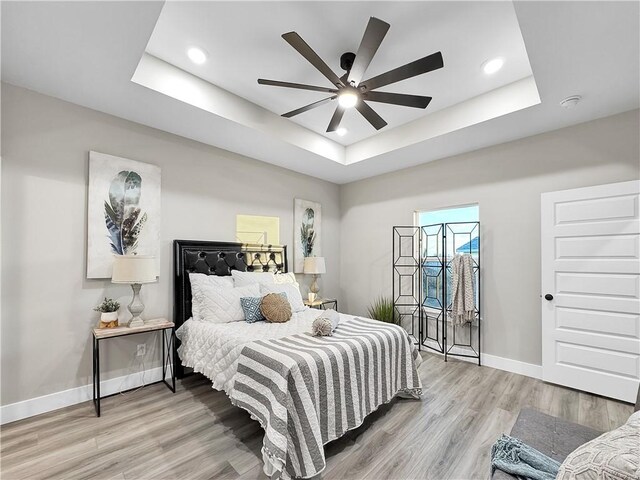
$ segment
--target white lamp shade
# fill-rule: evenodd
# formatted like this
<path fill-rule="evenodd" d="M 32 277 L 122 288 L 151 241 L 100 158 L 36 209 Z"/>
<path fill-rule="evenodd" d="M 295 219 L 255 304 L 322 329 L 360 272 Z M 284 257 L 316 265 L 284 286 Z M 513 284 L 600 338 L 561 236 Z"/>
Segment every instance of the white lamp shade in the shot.
<path fill-rule="evenodd" d="M 305 274 L 322 274 L 326 273 L 325 261 L 324 257 L 305 257 L 304 261 L 303 272 Z"/>
<path fill-rule="evenodd" d="M 112 276 L 112 283 L 138 284 L 147 283 L 151 283 L 156 281 L 156 265 L 154 256 L 134 255 L 114 255 L 114 260 Z"/>

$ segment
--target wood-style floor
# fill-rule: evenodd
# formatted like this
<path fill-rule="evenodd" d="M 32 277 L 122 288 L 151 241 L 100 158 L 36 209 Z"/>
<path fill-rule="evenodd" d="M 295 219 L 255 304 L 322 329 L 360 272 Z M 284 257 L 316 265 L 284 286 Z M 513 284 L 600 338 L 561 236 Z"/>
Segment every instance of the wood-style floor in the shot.
<path fill-rule="evenodd" d="M 122 396 L 113 396 L 102 401 L 103 417 L 96 418 L 90 402 L 2 426 L 0 476 L 3 480 L 18 479 L 187 479 L 264 479 L 260 452 L 263 433 L 258 423 L 251 420 L 246 412 L 232 406 L 224 393 L 212 390 L 208 381 L 199 375 L 178 382 L 177 394 L 172 394 L 162 383 Z M 601 430 L 620 426 L 632 412 L 631 406 L 514 374 L 455 360 L 444 363 L 439 356 L 423 353 L 424 361 L 419 369 L 424 387 L 424 401 L 394 400 L 369 416 L 364 425 L 326 447 L 327 467 L 320 479 L 487 479 L 489 472 L 489 447 L 500 434 L 509 431 L 521 408 L 528 406 Z"/>

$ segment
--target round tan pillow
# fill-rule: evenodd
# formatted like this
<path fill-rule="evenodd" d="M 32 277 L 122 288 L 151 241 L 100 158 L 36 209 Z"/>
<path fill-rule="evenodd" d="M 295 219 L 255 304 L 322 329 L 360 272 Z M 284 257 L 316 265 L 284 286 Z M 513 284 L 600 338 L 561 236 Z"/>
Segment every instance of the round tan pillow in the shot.
<path fill-rule="evenodd" d="M 290 320 L 292 313 L 290 303 L 282 295 L 271 293 L 263 297 L 260 307 L 260 311 L 267 321 L 273 323 L 283 323 Z"/>

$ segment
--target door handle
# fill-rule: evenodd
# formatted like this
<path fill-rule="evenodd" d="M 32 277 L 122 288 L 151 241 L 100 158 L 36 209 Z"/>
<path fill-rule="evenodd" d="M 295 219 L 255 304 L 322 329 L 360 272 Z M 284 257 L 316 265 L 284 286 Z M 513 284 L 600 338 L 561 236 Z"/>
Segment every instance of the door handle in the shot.
<path fill-rule="evenodd" d="M 548 301 L 550 301 L 554 299 L 553 295 L 549 294 L 547 294 L 543 297 Z"/>

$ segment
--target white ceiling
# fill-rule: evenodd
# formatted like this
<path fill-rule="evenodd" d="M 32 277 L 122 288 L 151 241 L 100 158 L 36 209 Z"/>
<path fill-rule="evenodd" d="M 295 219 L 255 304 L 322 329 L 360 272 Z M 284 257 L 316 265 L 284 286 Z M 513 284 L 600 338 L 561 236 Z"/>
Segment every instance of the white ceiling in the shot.
<path fill-rule="evenodd" d="M 435 109 L 416 120 L 348 146 L 347 154 L 368 146 L 370 151 L 358 162 L 339 161 L 298 141 L 290 141 L 292 136 L 309 138 L 322 148 L 337 152 L 339 144 L 283 118 L 290 127 L 258 128 L 271 107 L 278 113 L 287 110 L 266 104 L 253 125 L 225 117 L 130 81 L 143 56 L 164 8 L 162 2 L 2 2 L 2 80 L 68 101 L 338 183 L 347 182 L 633 109 L 638 108 L 640 76 L 639 2 L 597 2 L 518 2 L 513 6 L 542 103 L 504 116 L 480 118 L 477 124 L 416 138 L 415 130 L 438 130 L 444 123 L 444 113 L 459 106 Z M 332 29 L 332 13 L 354 5 L 340 2 L 290 2 L 280 7 L 284 12 L 269 12 L 266 23 L 277 22 L 282 15 L 298 16 L 305 12 L 315 21 L 303 30 L 296 25 L 276 28 L 271 41 L 279 43 L 277 58 L 286 58 L 286 67 L 257 74 L 282 80 L 305 81 L 316 73 L 278 35 L 294 28 L 336 69 L 331 49 L 356 48 L 370 12 L 355 21 L 359 26 L 349 33 L 342 28 Z M 386 11 L 376 11 L 376 15 L 393 25 L 379 53 L 401 44 L 403 36 L 422 35 L 423 25 L 412 25 L 413 10 L 448 11 L 440 2 L 396 2 Z M 584 99 L 575 109 L 565 110 L 556 105 L 562 98 L 576 93 Z M 290 101 L 284 89 L 271 88 L 272 102 Z M 486 100 L 509 87 L 500 87 L 475 100 L 475 105 L 487 105 Z M 253 35 L 247 18 L 233 25 L 247 36 Z M 449 66 L 446 50 L 430 41 L 420 52 L 427 54 L 440 48 Z M 441 98 L 451 98 L 458 84 L 453 83 L 441 92 Z M 494 8 L 495 2 L 476 2 L 472 8 Z M 221 4 L 193 2 L 196 7 L 213 9 Z M 380 57 L 381 69 L 397 64 Z M 407 9 L 398 20 L 392 10 Z M 408 81 L 400 83 L 394 90 L 403 92 Z M 244 114 L 260 112 L 259 107 L 245 109 Z M 375 9 L 377 4 L 353 3 Z M 388 117 L 402 121 L 397 111 Z M 402 143 L 400 139 L 413 135 L 413 140 Z M 466 32 L 459 32 L 457 36 L 464 40 Z M 481 89 L 475 81 L 470 87 Z M 390 55 L 400 60 L 400 53 Z M 407 61 L 414 59 L 415 49 Z"/>
<path fill-rule="evenodd" d="M 293 30 L 300 34 L 340 77 L 344 72 L 339 65 L 340 54 L 349 51 L 356 52 L 369 18 L 373 16 L 390 23 L 391 27 L 365 75 L 370 78 L 437 51 L 442 51 L 445 68 L 384 87 L 382 91 L 432 96 L 433 100 L 426 110 L 375 103 L 370 104 L 389 124 L 384 131 L 532 75 L 526 51 L 512 2 L 343 2 L 331 4 L 324 2 L 166 2 L 146 48 L 148 53 L 275 113 L 280 114 L 329 96 L 322 93 L 257 85 L 257 77 L 332 87 L 331 83 L 281 38 L 282 34 Z M 376 134 L 376 130 L 355 110 L 348 111 L 341 124 L 349 132 L 343 137 L 325 131 L 336 105 L 333 101 L 290 120 L 346 146 Z M 500 56 L 506 60 L 504 68 L 494 76 L 482 73 L 482 62 Z M 185 55 L 190 46 L 202 47 L 210 56 L 206 63 L 197 66 Z"/>

